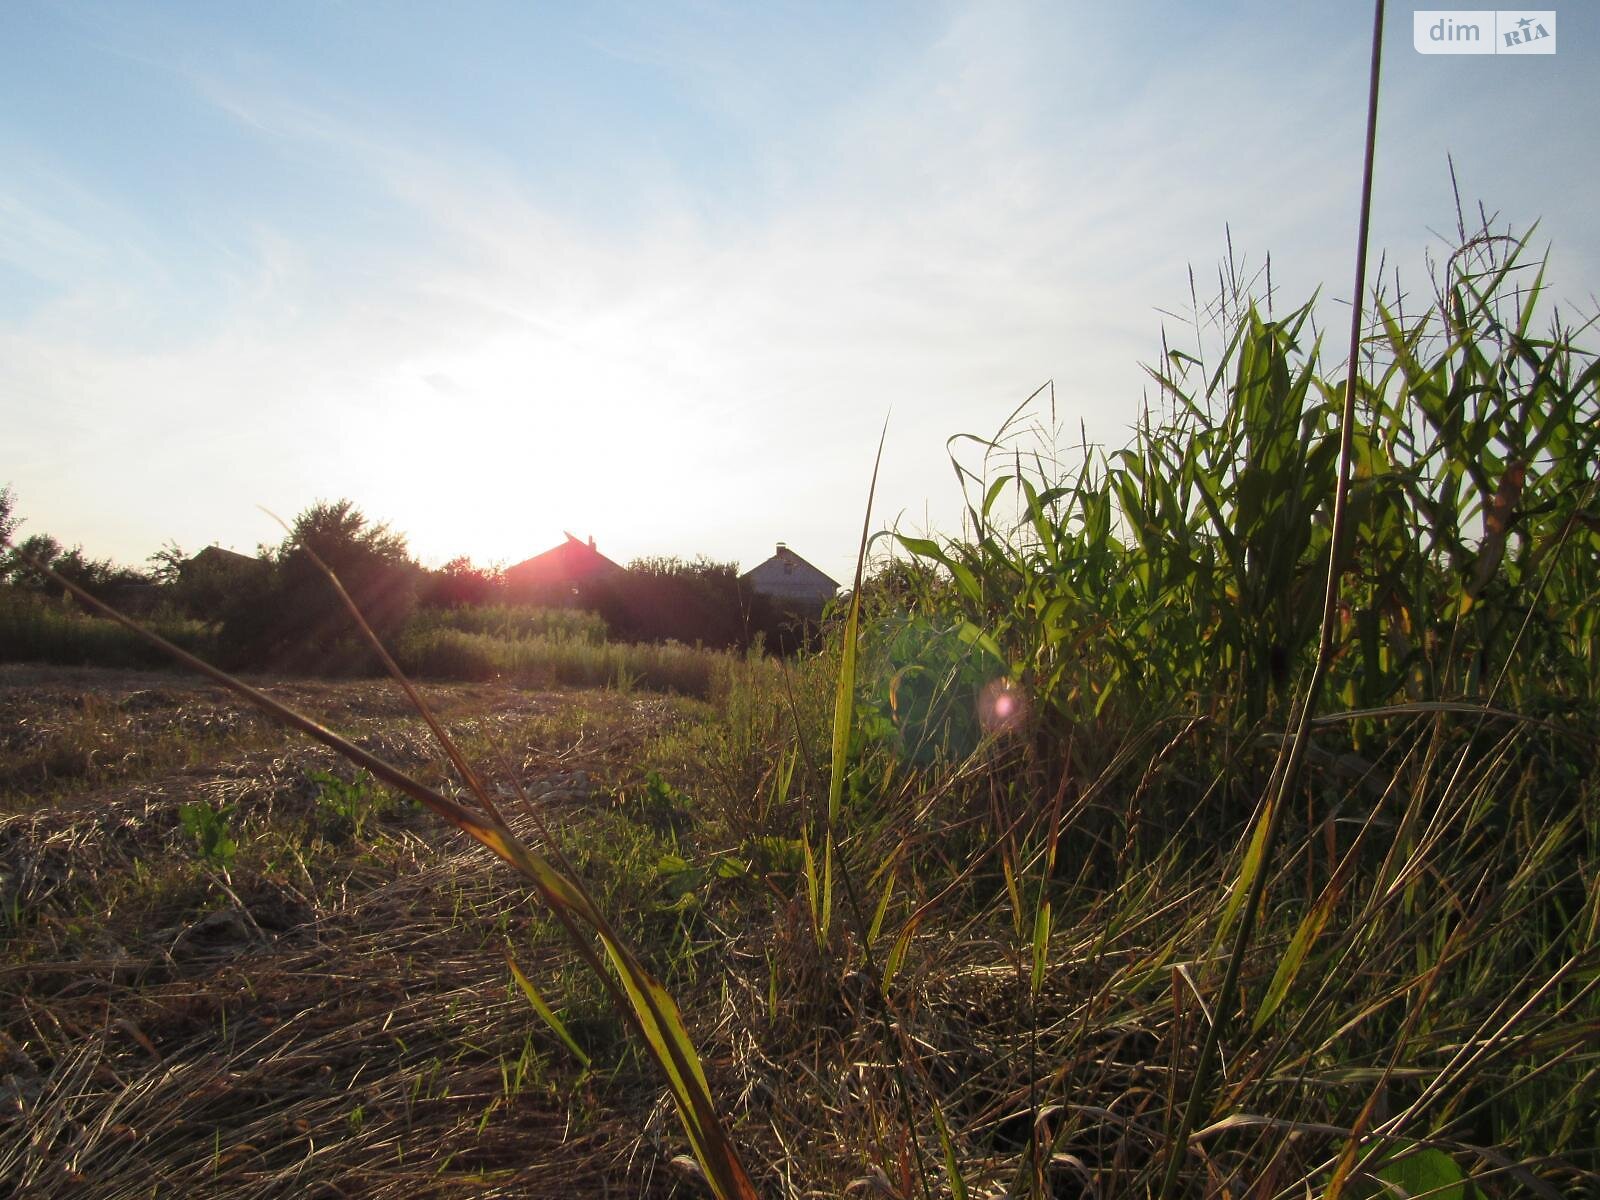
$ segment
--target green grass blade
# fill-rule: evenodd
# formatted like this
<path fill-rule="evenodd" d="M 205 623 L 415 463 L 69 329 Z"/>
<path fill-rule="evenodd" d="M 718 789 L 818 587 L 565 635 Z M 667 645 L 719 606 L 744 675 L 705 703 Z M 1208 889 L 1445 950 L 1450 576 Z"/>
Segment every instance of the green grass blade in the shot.
<path fill-rule="evenodd" d="M 896 879 L 896 861 L 900 852 L 898 847 L 886 867 L 884 874 L 885 879 L 883 888 L 867 933 L 867 942 L 869 946 L 876 941 L 881 932 L 883 923 L 893 896 Z"/>
<path fill-rule="evenodd" d="M 835 695 L 824 860 L 823 891 L 819 935 L 826 939 L 831 917 L 833 830 L 838 820 L 849 761 L 849 751 L 853 727 L 862 580 L 870 536 L 871 515 L 887 431 L 887 419 L 877 449 L 859 546 L 852 591 L 842 636 L 841 660 Z"/>
<path fill-rule="evenodd" d="M 1031 994 L 1036 998 L 1040 993 L 1048 961 L 1052 914 L 1051 903 L 1045 900 L 1039 907 L 1036 914 L 1032 942 L 1032 953 Z"/>
<path fill-rule="evenodd" d="M 574 1040 L 565 1025 L 545 1001 L 536 987 L 521 969 L 514 957 L 508 945 L 504 951 L 507 964 L 514 980 L 535 1011 L 587 1070 L 591 1065 L 591 1059 Z"/>
<path fill-rule="evenodd" d="M 962 1175 L 953 1139 L 950 1133 L 947 1121 L 939 1104 L 930 1098 L 930 1105 L 937 1132 L 943 1152 L 953 1200 L 967 1200 L 968 1193 L 965 1180 Z"/>

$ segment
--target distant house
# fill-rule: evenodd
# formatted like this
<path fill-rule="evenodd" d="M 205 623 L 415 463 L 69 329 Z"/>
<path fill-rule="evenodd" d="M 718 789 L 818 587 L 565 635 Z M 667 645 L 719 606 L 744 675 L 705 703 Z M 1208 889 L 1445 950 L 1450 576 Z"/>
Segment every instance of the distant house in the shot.
<path fill-rule="evenodd" d="M 788 548 L 784 542 L 778 542 L 774 555 L 743 575 L 741 579 L 756 593 L 766 597 L 779 607 L 818 613 L 838 593 L 838 583 Z"/>
<path fill-rule="evenodd" d="M 271 569 L 267 561 L 212 545 L 203 549 L 179 565 L 174 596 L 179 607 L 191 614 L 209 619 L 217 617 L 225 605 L 266 578 Z"/>
<path fill-rule="evenodd" d="M 593 537 L 584 542 L 569 532 L 562 544 L 506 569 L 504 574 L 508 591 L 514 599 L 547 602 L 571 602 L 595 584 L 621 574 L 624 568 L 597 551 Z"/>
<path fill-rule="evenodd" d="M 213 545 L 201 550 L 183 563 L 179 570 L 181 576 L 193 573 L 206 573 L 229 574 L 259 571 L 264 565 L 261 559 Z"/>

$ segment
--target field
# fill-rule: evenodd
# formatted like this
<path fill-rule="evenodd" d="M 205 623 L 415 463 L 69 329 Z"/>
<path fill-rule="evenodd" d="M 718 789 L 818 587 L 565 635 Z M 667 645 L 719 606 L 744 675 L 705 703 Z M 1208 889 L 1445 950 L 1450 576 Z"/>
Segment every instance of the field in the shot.
<path fill-rule="evenodd" d="M 956 438 L 968 520 L 960 536 L 863 535 L 862 569 L 813 650 L 787 657 L 632 643 L 496 611 L 394 619 L 398 650 L 460 754 L 452 769 L 398 682 L 266 677 L 258 707 L 285 703 L 346 735 L 290 736 L 216 687 L 169 674 L 12 665 L 0 669 L 0 888 L 5 926 L 0 1184 L 36 1196 L 720 1195 L 965 1197 L 1556 1197 L 1600 1194 L 1600 506 L 1600 364 L 1571 327 L 1534 331 L 1543 266 L 1523 261 L 1524 243 L 1484 228 L 1450 262 L 1433 309 L 1403 317 L 1377 294 L 1354 387 L 1323 361 L 1309 306 L 1273 318 L 1238 292 L 1219 301 L 1217 329 L 1150 368 L 1162 398 L 1123 450 L 1061 446 L 1050 393 L 996 436 Z M 126 649 L 134 634 L 32 592 L 12 607 L 14 645 Z M 317 655 L 370 654 L 335 599 Z M 292 539 L 276 561 L 324 602 L 336 595 Z"/>
<path fill-rule="evenodd" d="M 574 1076 L 530 1027 L 528 1003 L 510 990 L 502 948 L 512 936 L 529 972 L 546 963 L 539 912 L 485 857 L 370 785 L 351 786 L 332 753 L 278 732 L 212 687 L 169 674 L 0 667 L 0 726 L 5 729 L 0 859 L 5 865 L 6 949 L 0 972 L 4 1110 L 0 1114 L 0 1181 L 20 1194 L 171 1195 L 482 1194 L 485 1179 L 512 1180 L 537 1192 L 576 1179 L 639 1180 L 656 1167 L 612 1111 L 625 1100 Z M 693 705 L 644 694 L 524 692 L 502 684 L 429 688 L 441 715 L 469 750 L 499 749 L 544 817 L 584 837 L 588 825 L 619 826 L 619 797 L 637 790 L 639 750 L 695 718 Z M 382 683 L 294 683 L 271 688 L 397 762 L 428 771 L 428 736 L 403 699 Z M 207 850 L 184 805 L 218 814 L 230 847 Z M 589 1019 L 597 1041 L 610 1036 L 603 1009 Z"/>

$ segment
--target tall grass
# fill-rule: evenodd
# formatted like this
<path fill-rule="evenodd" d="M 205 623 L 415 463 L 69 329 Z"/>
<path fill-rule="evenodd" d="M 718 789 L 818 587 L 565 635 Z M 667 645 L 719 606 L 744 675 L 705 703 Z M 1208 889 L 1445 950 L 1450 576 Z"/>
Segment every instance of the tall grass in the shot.
<path fill-rule="evenodd" d="M 425 610 L 416 615 L 396 639 L 395 655 L 405 672 L 424 678 L 464 680 L 502 679 L 532 686 L 635 687 L 707 699 L 726 693 L 728 676 L 741 657 L 732 651 L 712 650 L 670 641 L 658 644 L 609 642 L 606 622 L 598 614 L 578 609 L 518 606 Z"/>
<path fill-rule="evenodd" d="M 661 644 L 612 643 L 560 636 L 503 637 L 490 632 L 474 633 L 452 628 L 409 629 L 397 640 L 396 657 L 407 672 L 427 679 L 484 680 L 499 678 L 532 686 L 637 687 L 707 699 L 718 693 L 721 680 L 740 655 L 671 643 Z"/>
<path fill-rule="evenodd" d="M 561 639 L 596 644 L 607 641 L 607 627 L 603 618 L 596 613 L 580 608 L 557 608 L 517 605 L 464 605 L 456 607 L 420 609 L 408 622 L 405 633 L 415 635 L 442 629 L 509 640 L 533 638 Z"/>
<path fill-rule="evenodd" d="M 65 601 L 18 589 L 0 587 L 0 661 L 135 668 L 164 667 L 171 662 L 166 655 L 116 623 L 87 613 Z M 213 653 L 216 643 L 215 630 L 204 622 L 178 617 L 163 617 L 152 624 L 166 639 L 197 653 Z"/>
<path fill-rule="evenodd" d="M 1014 674 L 1064 719 L 1080 722 L 1115 712 L 1127 720 L 1183 697 L 1202 697 L 1211 713 L 1248 725 L 1283 711 L 1292 679 L 1309 668 L 1315 647 L 1320 587 L 1329 562 L 1340 376 L 1325 373 L 1308 306 L 1274 320 L 1246 302 L 1215 360 L 1172 349 L 1152 371 L 1165 411 L 1146 416 L 1131 447 L 1064 467 L 1052 446 L 985 438 L 999 472 L 983 477 L 969 508 L 971 537 L 945 543 L 903 535 L 901 546 L 944 572 L 944 586 L 919 604 L 967 622 L 948 629 L 996 672 Z M 1483 232 L 1453 260 L 1437 306 L 1406 320 L 1378 295 L 1379 322 L 1363 345 L 1373 379 L 1358 379 L 1350 531 L 1337 551 L 1341 609 L 1329 690 L 1351 709 L 1414 701 L 1492 698 L 1539 711 L 1561 711 L 1597 695 L 1595 461 L 1600 447 L 1600 369 L 1563 326 L 1533 332 L 1543 264 L 1525 262 L 1525 242 Z"/>
<path fill-rule="evenodd" d="M 829 974 L 848 980 L 878 939 L 887 1005 L 921 1086 L 919 1139 L 955 1146 L 969 1186 L 1003 1179 L 1024 1195 L 1054 1195 L 1067 1175 L 1098 1196 L 1154 1192 L 1168 1163 L 1176 1191 L 1373 1194 L 1388 1183 L 1546 1195 L 1600 1186 L 1600 1064 L 1590 1047 L 1600 1031 L 1600 792 L 1584 766 L 1600 743 L 1595 612 L 1600 595 L 1600 365 L 1561 322 L 1536 332 L 1543 271 L 1521 240 L 1482 229 L 1449 262 L 1430 310 L 1405 316 L 1380 292 L 1356 365 L 1324 366 L 1309 305 L 1273 319 L 1240 294 L 1223 297 L 1220 345 L 1168 353 L 1152 371 L 1163 399 L 1126 449 L 1065 462 L 1046 432 L 979 439 L 987 466 L 960 469 L 971 486 L 966 537 L 897 539 L 913 559 L 866 609 L 853 752 L 835 828 L 838 858 L 884 900 L 852 944 L 821 949 Z M 1323 585 L 1331 568 L 1338 588 L 1325 688 L 1298 782 L 1281 774 L 1296 690 L 1312 677 Z M 1333 538 L 1339 406 L 1356 369 L 1348 536 Z M 963 1008 L 978 977 L 1013 963 L 1015 996 L 993 1020 Z M 1255 938 L 1237 940 L 1252 877 L 1262 885 Z M 1267 855 L 1267 799 L 1283 788 L 1277 855 Z M 1205 1087 L 1208 1032 L 1219 1049 L 1216 1087 Z M 941 1078 L 924 1046 L 966 1065 Z"/>

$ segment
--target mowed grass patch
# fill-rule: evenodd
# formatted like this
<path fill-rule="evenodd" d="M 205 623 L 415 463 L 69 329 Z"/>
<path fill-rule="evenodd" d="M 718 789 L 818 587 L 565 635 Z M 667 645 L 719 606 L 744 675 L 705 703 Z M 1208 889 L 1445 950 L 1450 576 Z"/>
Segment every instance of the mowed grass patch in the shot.
<path fill-rule="evenodd" d="M 43 764 L 41 748 L 14 737 L 0 754 L 0 773 L 12 781 L 0 821 L 0 897 L 16 920 L 34 925 L 81 914 L 85 904 L 111 922 L 104 900 L 132 897 L 167 864 L 193 860 L 195 848 L 183 809 L 215 812 L 242 862 L 290 870 L 302 891 L 324 872 L 302 860 L 306 839 L 337 840 L 347 819 L 322 821 L 340 806 L 329 803 L 327 777 L 354 778 L 333 753 L 283 736 L 221 702 L 211 687 L 170 677 L 104 671 L 32 669 L 4 672 L 12 686 L 0 686 L 0 707 L 14 719 L 13 731 L 38 731 L 53 758 Z M 686 717 L 677 701 L 651 695 L 535 693 L 503 685 L 444 685 L 426 689 L 449 729 L 498 786 L 514 790 L 516 780 L 580 778 L 586 787 L 610 789 L 628 774 L 636 747 Z M 447 772 L 433 759 L 430 735 L 403 700 L 384 684 L 293 682 L 268 685 L 270 692 L 295 702 L 434 784 L 448 785 Z M 360 788 L 351 811 L 377 813 L 376 831 L 398 812 L 387 788 Z M 74 751 L 69 770 L 59 769 L 64 747 Z"/>
<path fill-rule="evenodd" d="M 169 675 L 133 676 L 94 668 L 69 676 L 57 671 L 0 666 L 0 811 L 21 809 L 97 787 L 132 782 L 193 767 L 225 753 L 265 748 L 282 743 L 283 735 L 265 722 L 226 703 L 215 689 L 196 689 Z"/>
<path fill-rule="evenodd" d="M 583 1190 L 602 1178 L 631 1195 L 648 1187 L 634 1154 L 633 1097 L 647 1090 L 621 1027 L 598 989 L 564 966 L 554 932 L 530 896 L 472 852 L 452 852 L 427 842 L 424 827 L 399 811 L 367 822 L 359 839 L 314 814 L 301 823 L 237 824 L 238 855 L 226 868 L 201 862 L 177 840 L 160 866 L 137 867 L 89 910 L 51 922 L 28 936 L 29 955 L 10 954 L 0 973 L 11 1086 L 29 1121 L 0 1121 L 0 1179 L 46 1195 L 71 1186 L 89 1195 L 114 1195 L 143 1185 L 153 1168 L 181 1194 L 219 1196 L 328 1187 L 373 1196 L 514 1194 L 560 1187 Z M 640 904 L 639 863 L 654 863 L 661 852 L 653 833 L 628 843 L 629 826 L 607 818 L 591 837 L 580 788 L 533 788 L 548 816 L 559 816 L 584 867 L 613 899 Z M 556 1038 L 530 1023 L 527 1002 L 510 986 L 501 949 L 513 937 L 521 966 L 553 998 L 573 1034 L 603 1070 L 585 1077 Z M 85 1035 L 92 1013 L 109 1005 L 121 1024 Z M 93 1080 L 137 1080 L 130 1089 Z"/>
<path fill-rule="evenodd" d="M 0 820 L 9 889 L 0 992 L 8 1076 L 19 1120 L 0 1118 L 0 1181 L 46 1194 L 68 1185 L 111 1196 L 144 1181 L 152 1167 L 186 1195 L 259 1195 L 261 1186 L 334 1187 L 369 1195 L 508 1194 L 606 1180 L 629 1195 L 648 1191 L 649 1160 L 637 1157 L 635 1107 L 655 1086 L 600 987 L 564 957 L 555 924 L 511 874 L 443 837 L 409 805 L 312 746 L 206 764 L 177 791 L 131 784 Z M 711 711 L 701 702 L 617 691 L 543 694 L 507 686 L 459 685 L 426 689 L 443 720 L 498 793 L 523 788 L 532 808 L 509 807 L 520 829 L 534 816 L 558 829 L 567 854 L 665 979 L 696 987 L 715 935 L 683 900 L 696 889 L 672 830 L 655 822 L 627 791 L 639 749 Z M 412 715 L 378 684 L 295 682 L 272 687 L 398 761 L 413 764 Z M 584 1072 L 511 987 L 502 952 L 512 938 L 521 968 L 551 1000 L 596 1069 Z M 83 1040 L 83 1019 L 109 1005 L 124 1023 Z M 93 1083 L 118 1076 L 133 1089 Z M 183 819 L 197 805 L 208 820 Z"/>

